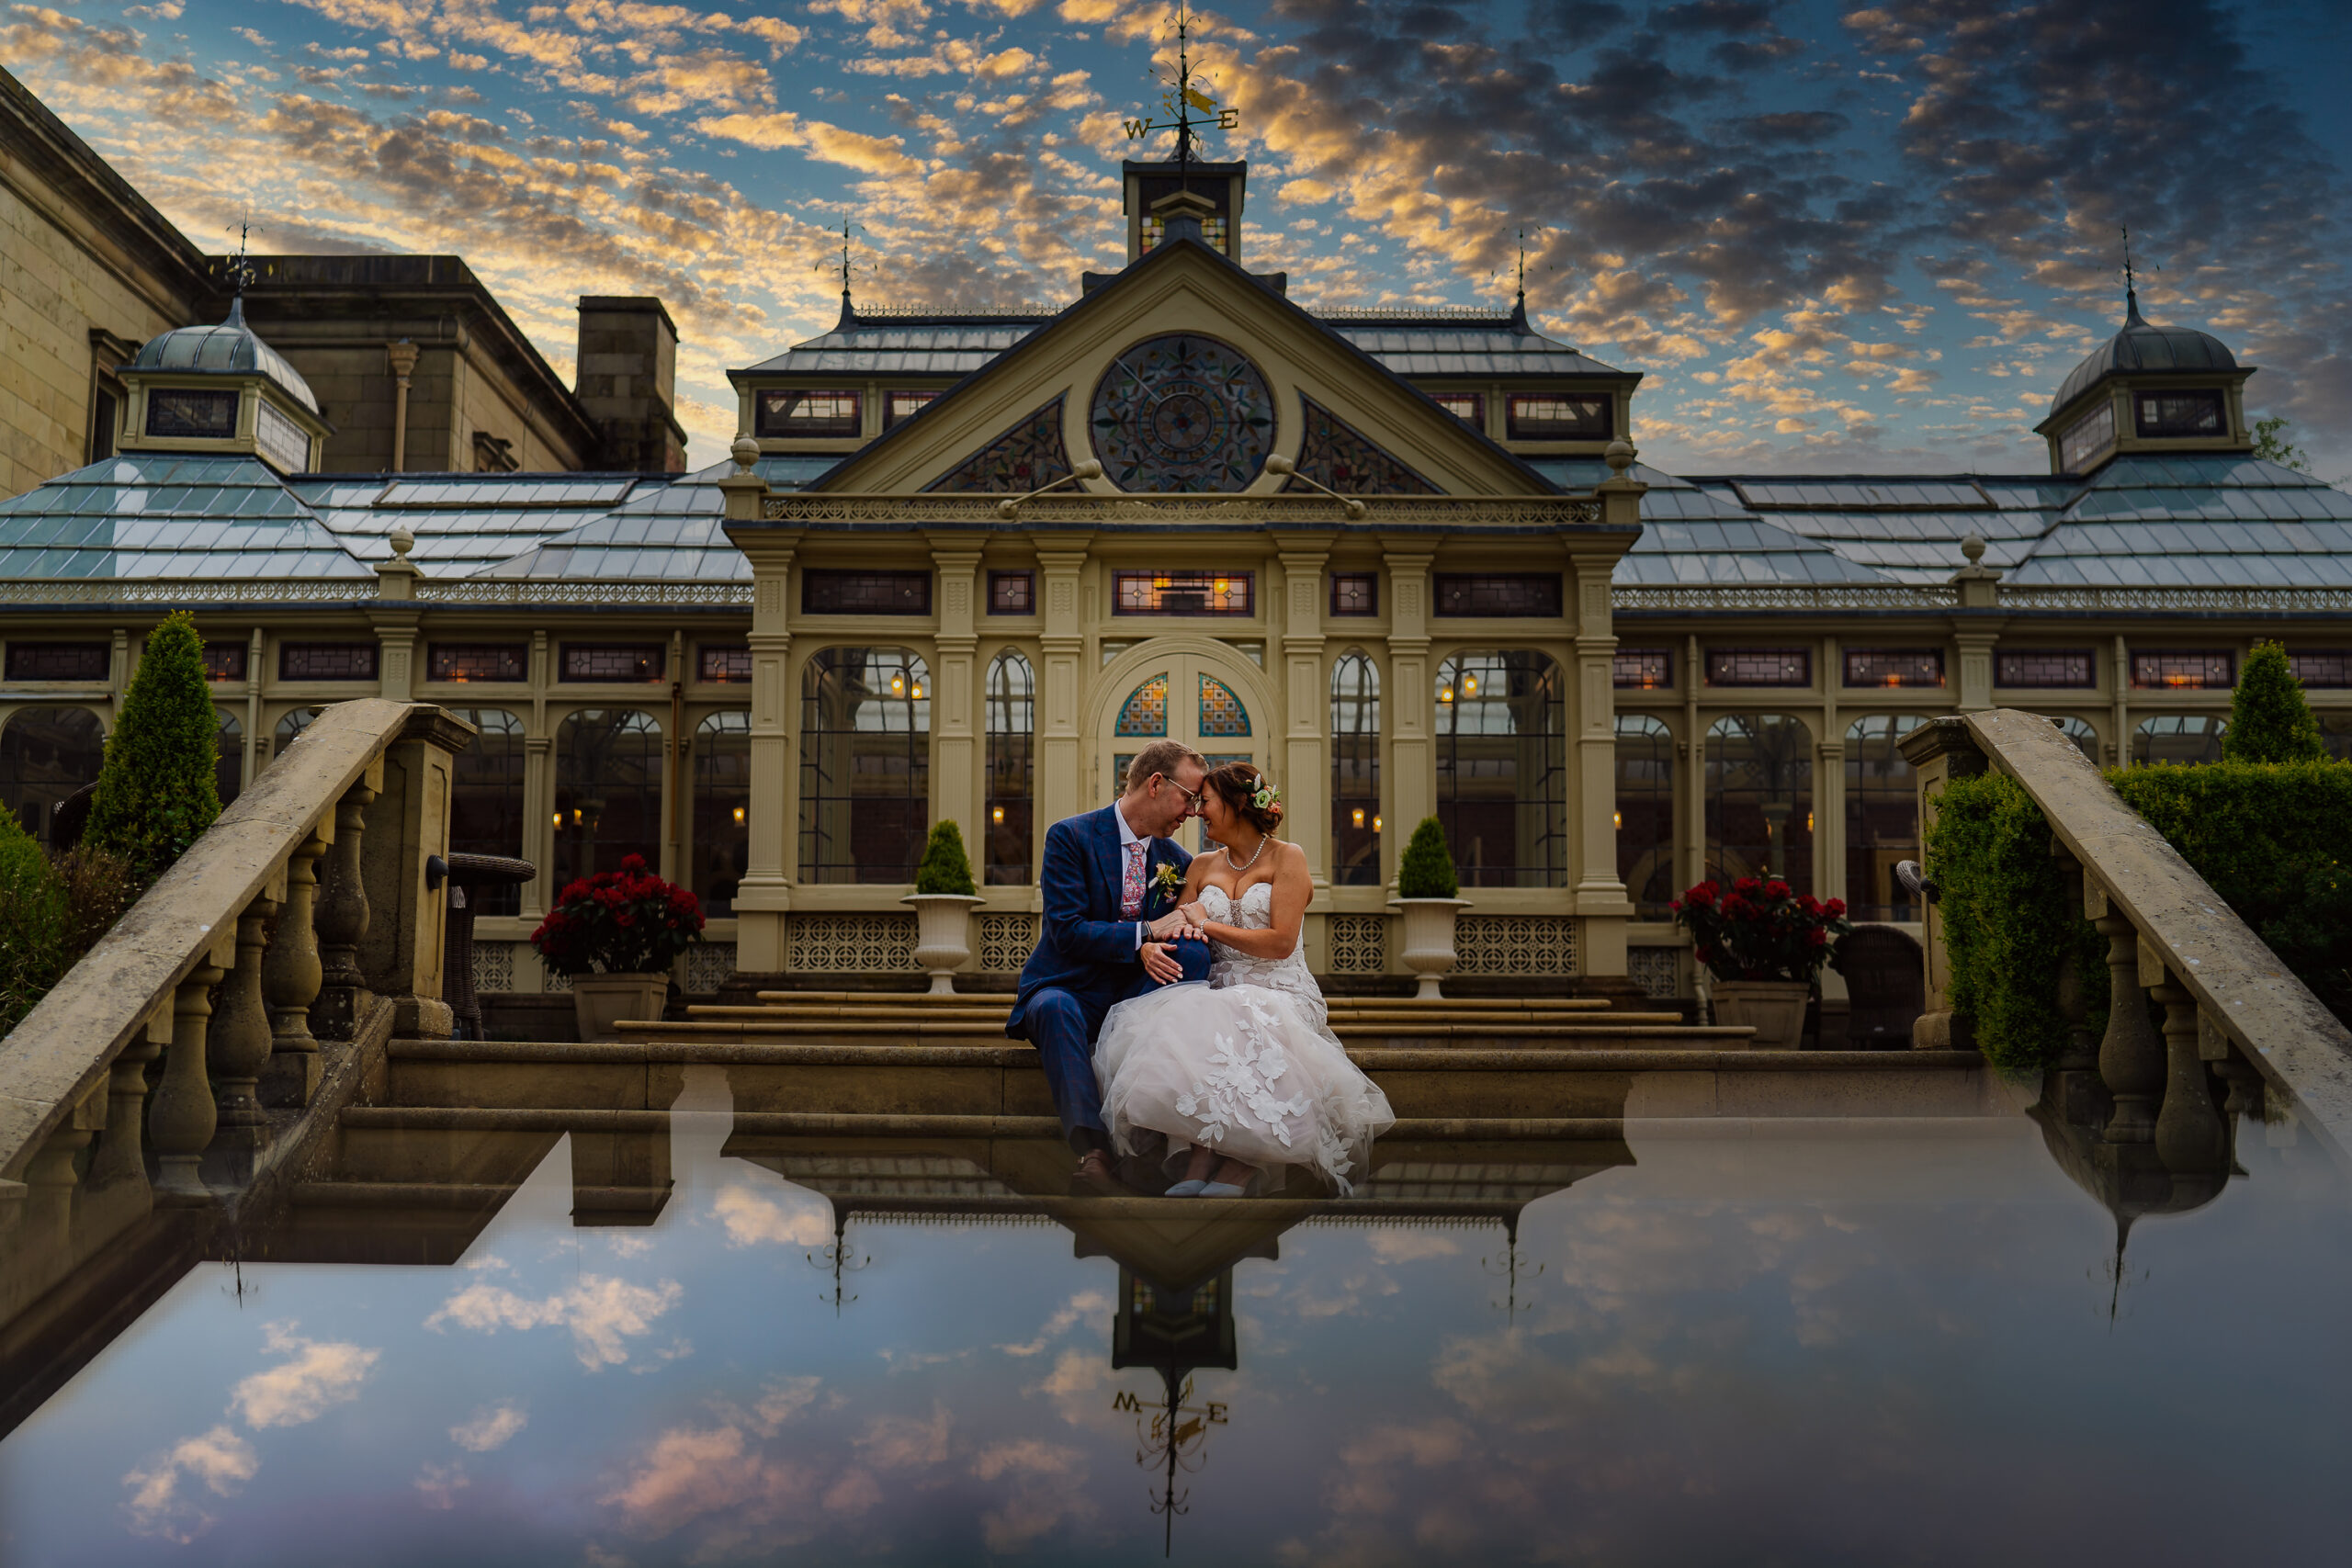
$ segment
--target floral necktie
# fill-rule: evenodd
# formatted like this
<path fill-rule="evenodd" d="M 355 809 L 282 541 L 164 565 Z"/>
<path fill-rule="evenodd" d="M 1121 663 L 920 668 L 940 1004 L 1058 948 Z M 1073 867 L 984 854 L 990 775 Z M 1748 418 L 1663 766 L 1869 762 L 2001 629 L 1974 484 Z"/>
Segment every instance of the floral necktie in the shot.
<path fill-rule="evenodd" d="M 1148 847 L 1146 841 L 1137 839 L 1125 846 L 1126 852 L 1122 890 L 1121 915 L 1123 919 L 1135 919 L 1139 916 L 1143 905 L 1146 881 L 1145 871 Z"/>

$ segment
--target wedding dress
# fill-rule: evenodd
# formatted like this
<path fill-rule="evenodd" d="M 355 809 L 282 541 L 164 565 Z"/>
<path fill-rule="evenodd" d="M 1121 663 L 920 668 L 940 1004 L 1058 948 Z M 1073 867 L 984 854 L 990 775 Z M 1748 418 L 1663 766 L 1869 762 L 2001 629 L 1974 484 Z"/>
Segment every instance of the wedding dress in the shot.
<path fill-rule="evenodd" d="M 1171 1171 L 1200 1144 L 1271 1174 L 1281 1167 L 1303 1164 L 1344 1194 L 1367 1168 L 1372 1141 L 1396 1121 L 1386 1098 L 1353 1064 L 1328 1026 L 1328 1008 L 1298 947 L 1281 959 L 1258 959 L 1215 942 L 1207 983 L 1170 985 L 1114 1006 L 1105 1019 L 1094 1055 L 1104 1119 L 1119 1153 L 1136 1153 L 1137 1128 L 1165 1134 Z M 1246 890 L 1238 903 L 1213 885 L 1199 895 L 1206 915 L 1215 922 L 1254 931 L 1272 927 L 1272 884 L 1261 882 Z"/>

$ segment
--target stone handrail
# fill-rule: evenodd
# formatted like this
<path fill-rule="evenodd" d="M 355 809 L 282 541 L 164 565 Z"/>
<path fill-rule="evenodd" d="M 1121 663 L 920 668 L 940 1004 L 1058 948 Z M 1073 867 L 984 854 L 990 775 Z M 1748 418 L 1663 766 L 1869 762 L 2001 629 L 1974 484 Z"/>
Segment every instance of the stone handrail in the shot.
<path fill-rule="evenodd" d="M 2098 1045 L 2097 1072 L 2114 1105 L 2104 1134 L 2109 1144 L 2154 1144 L 2167 1165 L 2179 1171 L 2222 1158 L 2229 1134 L 2213 1107 L 2209 1071 L 2227 1085 L 2229 1110 L 2253 1109 L 2248 1075 L 2352 1164 L 2352 1035 L 2154 829 L 2128 806 L 2070 739 L 2045 717 L 2009 708 L 1931 721 L 1901 739 L 1901 750 L 1917 771 L 1923 830 L 1945 780 L 1991 769 L 2012 777 L 2042 811 L 2053 829 L 2052 853 L 2080 871 L 2085 914 L 2109 940 L 2111 996 L 2119 1000 L 2143 987 L 2166 1010 L 2160 1035 L 2144 1009 L 2111 1004 L 2107 1033 Z M 1928 1005 L 1914 1042 L 1929 1047 L 1952 1043 L 1955 1022 L 1943 999 L 1949 976 L 1941 920 L 1929 906 Z"/>
<path fill-rule="evenodd" d="M 391 1031 L 447 1035 L 448 1010 L 439 998 L 443 900 L 436 871 L 447 846 L 450 761 L 473 737 L 472 728 L 432 705 L 368 699 L 333 705 L 311 724 L 0 1043 L 0 1231 L 19 1229 L 11 1249 L 61 1268 L 161 1205 L 209 1205 L 269 1163 L 275 1128 L 310 1103 L 334 1045 Z M 17 1269 L 0 1269 L 12 1301 L 34 1283 Z M 151 1093 L 147 1068 L 160 1056 L 164 1067 Z"/>

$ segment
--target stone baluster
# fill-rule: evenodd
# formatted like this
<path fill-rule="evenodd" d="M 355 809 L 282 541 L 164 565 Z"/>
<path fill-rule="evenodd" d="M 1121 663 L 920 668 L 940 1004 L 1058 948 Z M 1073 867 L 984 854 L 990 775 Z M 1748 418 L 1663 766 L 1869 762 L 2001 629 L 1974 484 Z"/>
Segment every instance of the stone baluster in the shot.
<path fill-rule="evenodd" d="M 208 993 L 226 972 L 208 955 L 177 987 L 174 1000 L 173 1041 L 164 1056 L 164 1075 L 155 1092 L 149 1118 L 149 1135 L 157 1151 L 159 1170 L 156 1192 L 158 1202 L 202 1203 L 212 1197 L 200 1173 L 200 1162 L 217 1130 L 217 1110 L 206 1062 L 210 1006 Z"/>
<path fill-rule="evenodd" d="M 2145 1144 L 2154 1139 L 2156 1112 L 2165 1080 L 2165 1049 L 2149 1017 L 2140 981 L 2139 940 L 2135 928 L 2098 886 L 2086 880 L 2085 907 L 2096 929 L 2108 939 L 2110 978 L 2109 1021 L 2098 1057 L 2100 1076 L 2115 1102 L 2104 1135 L 2110 1144 Z"/>
<path fill-rule="evenodd" d="M 2224 1129 L 2213 1101 L 2208 1072 L 2199 1046 L 2199 1006 L 2195 994 L 2169 970 L 2163 983 L 2151 992 L 2166 1009 L 2164 1028 L 2166 1070 L 2164 1098 L 2156 1121 L 2154 1140 L 2158 1154 L 2170 1171 L 2188 1174 L 2212 1174 L 2226 1169 L 2228 1152 Z"/>
<path fill-rule="evenodd" d="M 314 833 L 292 852 L 288 863 L 286 896 L 274 934 L 263 960 L 261 976 L 272 1028 L 272 1055 L 264 1069 L 263 1100 L 268 1106 L 298 1109 L 308 1104 L 321 1075 L 319 1043 L 310 1029 L 310 1011 L 324 978 L 316 930 L 317 866 L 330 841 Z"/>
<path fill-rule="evenodd" d="M 329 874 L 323 891 L 318 896 L 315 919 L 323 974 L 311 1021 L 314 1032 L 330 1039 L 354 1039 L 368 1004 L 367 984 L 357 955 L 369 921 L 369 906 L 362 874 L 361 853 L 366 808 L 378 794 L 363 781 L 353 784 L 336 804 L 336 829 L 328 862 Z"/>
<path fill-rule="evenodd" d="M 2238 1118 L 2263 1119 L 2266 1087 L 2260 1072 L 2234 1046 L 2225 1032 L 2207 1015 L 2199 1013 L 2199 1054 L 2227 1087 L 2227 1096 L 2222 1111 L 2226 1126 L 2233 1137 Z"/>
<path fill-rule="evenodd" d="M 26 1219 L 33 1235 L 56 1242 L 68 1236 L 73 1223 L 74 1193 L 80 1180 L 76 1167 L 76 1158 L 101 1128 L 107 1108 L 104 1084 L 95 1087 L 62 1125 L 53 1130 L 26 1168 L 25 1180 L 28 1190 Z"/>
<path fill-rule="evenodd" d="M 264 1148 L 269 1141 L 269 1122 L 258 1094 L 259 1079 L 272 1055 L 273 1032 L 264 997 L 264 972 L 267 921 L 279 907 L 277 901 L 263 895 L 253 899 L 237 919 L 236 963 L 226 977 L 220 1009 L 211 1021 L 209 1043 L 209 1064 L 214 1080 L 218 1116 L 217 1140 L 224 1146 L 248 1150 Z"/>
<path fill-rule="evenodd" d="M 89 1182 L 93 1190 L 111 1190 L 128 1184 L 142 1190 L 148 1185 L 141 1135 L 148 1088 L 147 1067 L 163 1053 L 164 1042 L 158 1034 L 168 1028 L 167 1014 L 153 1019 L 117 1056 L 109 1071 L 107 1120 L 93 1161 Z"/>

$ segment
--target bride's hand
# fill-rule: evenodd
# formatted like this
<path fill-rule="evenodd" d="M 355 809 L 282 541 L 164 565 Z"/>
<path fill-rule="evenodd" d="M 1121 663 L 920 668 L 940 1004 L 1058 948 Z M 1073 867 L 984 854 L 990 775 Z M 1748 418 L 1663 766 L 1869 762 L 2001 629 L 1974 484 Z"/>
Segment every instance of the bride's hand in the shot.
<path fill-rule="evenodd" d="M 1201 901 L 1195 900 L 1179 907 L 1176 913 L 1182 916 L 1188 926 L 1196 932 L 1204 932 L 1209 920 Z"/>

